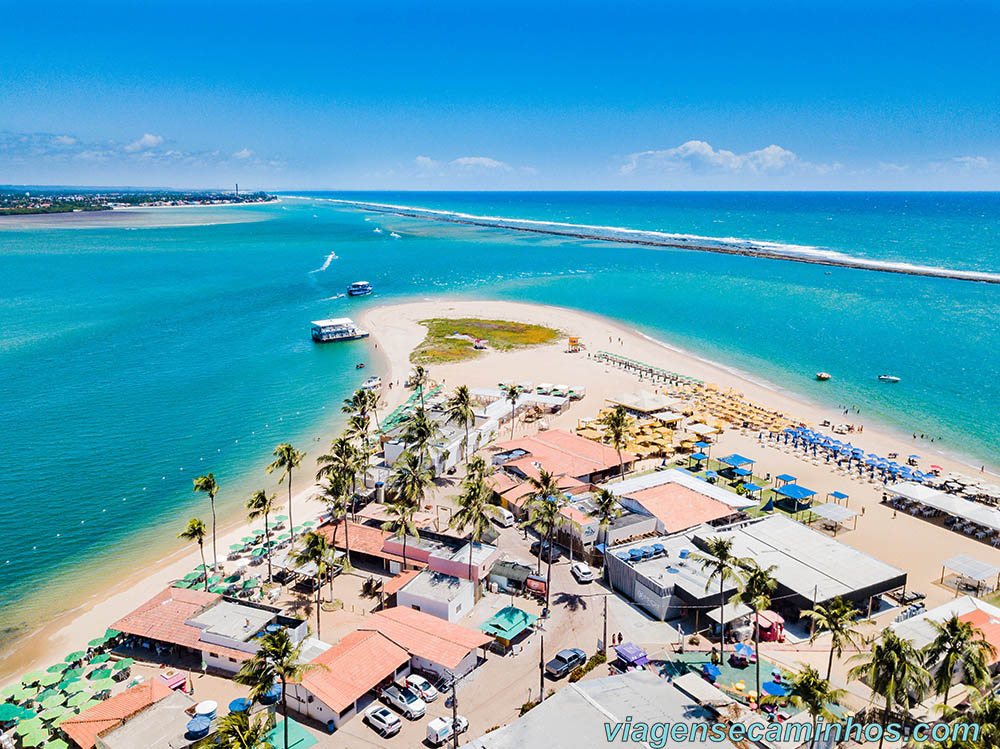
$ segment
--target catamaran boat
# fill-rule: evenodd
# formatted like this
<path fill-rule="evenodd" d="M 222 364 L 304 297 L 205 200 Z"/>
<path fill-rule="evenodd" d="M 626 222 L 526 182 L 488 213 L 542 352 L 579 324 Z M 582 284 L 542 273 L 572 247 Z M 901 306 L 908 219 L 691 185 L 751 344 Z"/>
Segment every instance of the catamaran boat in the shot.
<path fill-rule="evenodd" d="M 369 337 L 369 332 L 357 326 L 351 318 L 338 318 L 313 321 L 311 333 L 313 340 L 318 343 L 352 340 Z"/>
<path fill-rule="evenodd" d="M 831 379 L 831 375 L 828 373 L 821 371 L 822 372 L 817 372 L 815 376 L 816 380 L 821 381 L 826 381 Z"/>
<path fill-rule="evenodd" d="M 382 384 L 381 378 L 377 376 L 372 376 L 365 380 L 361 387 L 362 390 L 375 390 L 380 388 Z"/>
<path fill-rule="evenodd" d="M 883 382 L 896 383 L 900 381 L 899 377 L 886 374 L 878 375 L 878 380 Z"/>
<path fill-rule="evenodd" d="M 353 296 L 362 296 L 371 294 L 373 291 L 373 286 L 368 281 L 356 281 L 349 286 L 347 290 L 348 295 Z"/>

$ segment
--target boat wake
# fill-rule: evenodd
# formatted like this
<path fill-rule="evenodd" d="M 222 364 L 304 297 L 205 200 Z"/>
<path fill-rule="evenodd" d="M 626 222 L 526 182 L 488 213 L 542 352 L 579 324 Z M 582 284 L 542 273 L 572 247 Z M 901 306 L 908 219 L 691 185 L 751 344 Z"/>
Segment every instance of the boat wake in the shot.
<path fill-rule="evenodd" d="M 326 258 L 322 266 L 310 272 L 311 273 L 317 273 L 325 271 L 329 267 L 333 260 L 339 259 L 335 252 L 331 252 Z"/>
<path fill-rule="evenodd" d="M 1000 273 L 921 265 L 860 257 L 817 247 L 730 237 L 711 237 L 609 226 L 602 226 L 467 214 L 460 212 L 329 198 L 315 199 L 365 211 L 489 228 L 495 228 L 571 238 L 735 255 L 901 274 L 1000 284 Z"/>

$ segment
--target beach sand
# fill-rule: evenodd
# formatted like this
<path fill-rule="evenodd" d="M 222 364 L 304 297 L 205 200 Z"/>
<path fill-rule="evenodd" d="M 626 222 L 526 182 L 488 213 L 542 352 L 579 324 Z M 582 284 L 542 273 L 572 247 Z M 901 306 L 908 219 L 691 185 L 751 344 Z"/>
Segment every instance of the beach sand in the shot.
<path fill-rule="evenodd" d="M 231 211 L 227 210 L 282 202 L 277 199 L 258 203 L 202 204 L 182 206 L 131 206 L 107 210 L 41 214 L 0 215 L 0 230 L 59 229 L 88 229 L 111 228 L 133 229 L 214 225 L 263 221 L 270 220 L 273 216 L 263 212 Z"/>
<path fill-rule="evenodd" d="M 426 334 L 418 320 L 434 317 L 477 317 L 520 321 L 556 327 L 565 334 L 580 336 L 590 352 L 603 349 L 742 392 L 748 399 L 814 424 L 828 418 L 835 423 L 847 420 L 866 425 L 863 433 L 850 434 L 851 442 L 877 454 L 919 452 L 922 467 L 935 462 L 948 471 L 973 472 L 966 464 L 928 449 L 928 445 L 880 430 L 860 416 L 844 416 L 745 378 L 738 373 L 658 343 L 614 321 L 567 309 L 509 302 L 433 300 L 373 308 L 364 315 L 362 323 L 372 331 L 378 362 L 374 368 L 393 389 L 383 388 L 383 413 L 387 413 L 410 394 L 402 385 L 410 369 L 409 354 Z M 757 460 L 756 472 L 791 473 L 822 496 L 837 489 L 850 495 L 849 507 L 865 511 L 854 530 L 842 531 L 837 539 L 909 572 L 909 588 L 927 593 L 929 608 L 952 598 L 955 592 L 938 585 L 942 560 L 961 552 L 1000 566 L 1000 550 L 903 513 L 894 518 L 892 509 L 880 504 L 881 487 L 849 477 L 757 441 L 756 435 L 729 429 L 712 453 L 738 452 Z M 110 624 L 201 563 L 196 546 L 187 546 L 155 564 L 140 570 L 123 570 L 121 580 L 79 608 L 60 617 L 15 642 L 0 661 L 0 685 L 30 669 L 45 667 L 105 631 Z M 572 429 L 580 418 L 595 416 L 607 397 L 651 387 L 633 375 L 587 358 L 586 353 L 566 354 L 564 340 L 557 344 L 503 353 L 491 352 L 465 362 L 429 367 L 431 378 L 449 390 L 462 383 L 474 387 L 494 387 L 499 380 L 563 382 L 587 387 L 587 397 L 548 423 L 552 427 Z M 295 521 L 316 517 L 323 508 L 311 499 L 313 487 L 304 488 L 315 472 L 311 459 L 296 476 Z M 247 524 L 233 521 L 220 532 L 218 546 L 221 551 L 246 533 Z M 277 497 L 283 513 L 285 500 L 282 486 Z M 528 426 L 516 425 L 516 435 L 527 433 Z M 510 436 L 505 427 L 500 439 Z"/>

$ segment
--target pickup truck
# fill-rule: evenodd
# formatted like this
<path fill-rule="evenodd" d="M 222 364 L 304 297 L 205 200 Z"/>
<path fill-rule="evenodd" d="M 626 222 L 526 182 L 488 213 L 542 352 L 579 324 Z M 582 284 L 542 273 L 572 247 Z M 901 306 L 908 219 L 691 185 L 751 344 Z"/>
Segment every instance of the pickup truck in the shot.
<path fill-rule="evenodd" d="M 582 650 L 575 648 L 561 650 L 557 653 L 555 657 L 546 664 L 545 669 L 546 673 L 553 679 L 559 679 L 566 675 L 576 668 L 583 665 L 586 661 L 586 655 Z"/>
<path fill-rule="evenodd" d="M 410 687 L 402 687 L 392 684 L 382 690 L 381 697 L 387 704 L 395 708 L 412 721 L 423 717 L 426 711 L 426 703 Z"/>

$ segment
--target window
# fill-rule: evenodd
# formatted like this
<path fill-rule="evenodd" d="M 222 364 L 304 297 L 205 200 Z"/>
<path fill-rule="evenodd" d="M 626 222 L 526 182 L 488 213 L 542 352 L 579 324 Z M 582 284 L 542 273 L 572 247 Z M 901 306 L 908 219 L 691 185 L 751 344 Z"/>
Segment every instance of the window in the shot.
<path fill-rule="evenodd" d="M 416 605 L 412 605 L 411 608 L 416 611 L 421 611 L 421 610 L 420 606 Z"/>
<path fill-rule="evenodd" d="M 209 652 L 209 656 L 214 658 L 218 658 L 219 657 L 217 653 L 211 652 Z"/>

